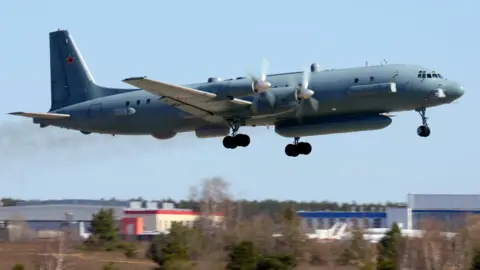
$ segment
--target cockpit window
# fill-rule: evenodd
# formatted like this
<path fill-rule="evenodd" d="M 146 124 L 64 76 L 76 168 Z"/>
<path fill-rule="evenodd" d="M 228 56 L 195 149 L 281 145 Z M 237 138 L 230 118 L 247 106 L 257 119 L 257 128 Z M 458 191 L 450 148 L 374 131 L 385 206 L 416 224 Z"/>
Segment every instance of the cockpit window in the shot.
<path fill-rule="evenodd" d="M 417 78 L 425 79 L 428 78 L 432 79 L 433 78 L 443 78 L 443 76 L 441 74 L 437 73 L 434 71 L 427 73 L 427 71 L 421 70 L 418 73 Z"/>

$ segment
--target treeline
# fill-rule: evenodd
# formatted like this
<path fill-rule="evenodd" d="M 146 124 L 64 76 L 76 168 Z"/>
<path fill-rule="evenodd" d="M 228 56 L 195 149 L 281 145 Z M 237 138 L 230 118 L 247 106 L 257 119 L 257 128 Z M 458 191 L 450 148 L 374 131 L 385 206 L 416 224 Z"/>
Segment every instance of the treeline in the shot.
<path fill-rule="evenodd" d="M 159 265 L 159 269 L 192 270 L 214 269 L 235 270 L 277 270 L 344 269 L 381 270 L 420 269 L 480 269 L 480 219 L 470 219 L 466 228 L 453 237 L 447 237 L 441 233 L 441 223 L 426 223 L 425 232 L 422 237 L 414 238 L 403 237 L 400 228 L 394 223 L 391 228 L 377 244 L 364 240 L 361 229 L 351 231 L 351 236 L 342 241 L 321 242 L 307 238 L 301 229 L 299 217 L 290 209 L 284 209 L 283 213 L 278 213 L 279 219 L 275 221 L 263 215 L 245 219 L 228 218 L 219 222 L 212 221 L 208 215 L 202 216 L 191 226 L 186 226 L 180 223 L 174 223 L 168 234 L 161 234 L 155 237 L 144 251 L 132 242 L 121 242 L 117 236 L 118 230 L 115 226 L 113 211 L 103 210 L 93 216 L 91 229 L 92 235 L 84 244 L 84 248 L 96 250 L 121 251 L 129 258 L 147 258 Z"/>
<path fill-rule="evenodd" d="M 249 217 L 261 214 L 266 214 L 271 216 L 282 211 L 287 208 L 292 208 L 296 210 L 315 211 L 382 211 L 388 207 L 405 207 L 405 203 L 397 203 L 393 202 L 381 203 L 358 203 L 354 202 L 346 203 L 342 203 L 327 201 L 282 201 L 270 199 L 265 200 L 232 200 L 232 203 L 236 205 L 237 210 L 242 212 L 243 217 Z M 188 200 L 181 200 L 177 201 L 172 199 L 164 199 L 157 202 L 167 202 L 174 203 L 177 208 L 192 209 L 196 211 L 200 211 L 200 202 L 194 199 Z M 15 206 L 20 200 L 9 198 L 0 199 L 2 200 L 4 206 Z M 140 197 L 138 198 L 133 198 L 127 201 L 142 201 L 145 205 L 145 200 Z M 114 198 L 108 199 L 108 201 L 120 201 Z M 37 201 L 40 203 L 48 203 L 48 201 Z"/>

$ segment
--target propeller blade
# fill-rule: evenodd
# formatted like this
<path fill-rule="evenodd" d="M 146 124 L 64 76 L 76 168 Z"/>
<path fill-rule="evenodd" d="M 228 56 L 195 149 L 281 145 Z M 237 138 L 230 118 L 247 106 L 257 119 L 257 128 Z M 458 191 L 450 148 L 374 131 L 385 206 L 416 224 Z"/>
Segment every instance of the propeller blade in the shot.
<path fill-rule="evenodd" d="M 247 76 L 253 80 L 255 92 L 263 92 L 267 90 L 271 87 L 271 83 L 266 80 L 267 75 L 267 71 L 269 64 L 267 59 L 266 58 L 262 58 L 261 72 L 260 76 L 253 75 L 252 73 L 248 72 L 246 72 Z"/>
<path fill-rule="evenodd" d="M 317 111 L 319 107 L 319 103 L 317 99 L 313 98 L 309 98 L 308 100 L 311 105 L 312 109 L 315 111 Z"/>
<path fill-rule="evenodd" d="M 303 114 L 304 100 L 302 100 L 299 104 L 299 105 L 296 112 L 296 117 L 301 123 L 301 121 Z"/>
<path fill-rule="evenodd" d="M 275 95 L 270 92 L 262 92 L 264 93 L 259 93 L 259 95 L 265 95 L 265 97 L 268 101 L 271 106 L 274 106 L 276 97 L 275 96 Z"/>
<path fill-rule="evenodd" d="M 266 79 L 266 74 L 269 67 L 269 63 L 267 59 L 264 56 L 262 59 L 261 71 L 261 75 L 260 79 L 261 81 L 265 81 Z"/>
<path fill-rule="evenodd" d="M 309 82 L 310 78 L 310 72 L 309 70 L 305 70 L 303 74 L 302 83 L 302 88 L 304 89 L 308 89 Z"/>

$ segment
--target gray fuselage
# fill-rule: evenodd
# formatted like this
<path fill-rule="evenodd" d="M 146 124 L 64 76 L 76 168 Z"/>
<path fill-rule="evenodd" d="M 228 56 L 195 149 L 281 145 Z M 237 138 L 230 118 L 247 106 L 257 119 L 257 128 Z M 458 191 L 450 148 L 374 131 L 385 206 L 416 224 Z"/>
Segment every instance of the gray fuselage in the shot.
<path fill-rule="evenodd" d="M 445 78 L 431 70 L 415 65 L 392 64 L 385 65 L 326 70 L 311 73 L 309 88 L 315 92 L 313 98 L 318 101 L 318 108 L 314 110 L 307 106 L 302 110 L 303 119 L 310 119 L 406 111 L 437 106 L 450 103 L 463 95 L 463 88 L 458 83 Z M 43 120 L 35 119 L 36 123 L 61 127 L 88 132 L 111 134 L 144 135 L 158 134 L 166 138 L 177 133 L 194 131 L 199 128 L 210 125 L 206 120 L 194 117 L 190 114 L 162 102 L 159 96 L 140 89 L 126 89 L 124 93 L 117 94 L 90 100 L 52 111 L 58 113 L 70 114 L 72 118 L 61 120 Z M 253 112 L 250 116 L 242 112 L 243 124 L 248 126 L 263 125 L 274 125 L 280 122 L 295 119 L 296 111 L 290 111 L 283 114 L 272 116 L 256 116 Z M 302 80 L 302 72 L 289 73 L 268 75 L 267 79 L 273 87 L 267 91 L 275 91 L 276 87 L 294 86 Z M 185 85 L 185 86 L 209 92 L 216 92 L 216 82 Z M 135 113 L 119 116 L 111 112 L 129 107 L 134 109 Z M 440 87 L 444 88 L 446 97 L 440 98 L 436 96 L 436 89 Z M 388 93 L 391 83 L 395 83 L 396 93 Z M 255 93 L 239 99 L 253 101 Z M 428 75 L 421 75 L 421 71 L 426 71 Z"/>

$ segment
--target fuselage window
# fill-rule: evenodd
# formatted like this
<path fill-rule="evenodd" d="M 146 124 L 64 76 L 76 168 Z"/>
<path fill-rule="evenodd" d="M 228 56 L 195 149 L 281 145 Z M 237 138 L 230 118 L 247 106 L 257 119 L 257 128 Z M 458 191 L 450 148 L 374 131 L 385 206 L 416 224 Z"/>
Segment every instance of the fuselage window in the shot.
<path fill-rule="evenodd" d="M 128 101 L 124 104 L 128 107 L 130 104 L 130 102 Z"/>
<path fill-rule="evenodd" d="M 359 79 L 357 78 L 355 78 L 354 81 L 354 83 L 358 83 Z"/>
<path fill-rule="evenodd" d="M 426 74 L 424 72 L 422 75 L 422 79 L 425 79 L 426 78 Z"/>
<path fill-rule="evenodd" d="M 146 104 L 149 104 L 150 103 L 150 99 L 147 99 L 146 102 Z"/>
<path fill-rule="evenodd" d="M 139 105 L 140 105 L 141 101 L 140 103 L 140 100 L 137 100 L 136 104 Z"/>
<path fill-rule="evenodd" d="M 420 70 L 417 76 L 417 78 L 421 78 L 422 77 L 422 73 Z"/>
<path fill-rule="evenodd" d="M 438 78 L 437 75 L 438 74 L 433 73 L 432 76 L 434 78 Z"/>
<path fill-rule="evenodd" d="M 374 79 L 374 77 L 372 75 L 370 78 L 370 81 L 373 81 Z"/>

